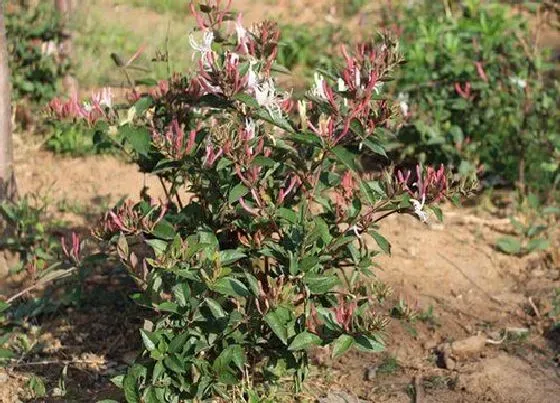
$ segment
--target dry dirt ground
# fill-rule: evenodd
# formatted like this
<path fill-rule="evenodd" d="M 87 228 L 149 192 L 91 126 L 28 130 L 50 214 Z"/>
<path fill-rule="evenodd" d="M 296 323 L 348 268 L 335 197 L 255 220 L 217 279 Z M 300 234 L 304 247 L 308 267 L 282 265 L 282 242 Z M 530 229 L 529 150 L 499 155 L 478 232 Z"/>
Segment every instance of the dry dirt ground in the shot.
<path fill-rule="evenodd" d="M 502 255 L 493 249 L 494 240 L 508 230 L 507 221 L 467 208 L 458 209 L 447 206 L 445 222 L 426 226 L 410 216 L 396 216 L 384 222 L 382 231 L 392 243 L 392 256 L 380 258 L 379 277 L 394 289 L 392 301 L 396 304 L 400 298 L 424 316 L 412 324 L 394 318 L 388 337 L 389 350 L 386 354 L 370 355 L 351 353 L 335 362 L 328 360 L 328 352 L 315 351 L 313 360 L 315 364 L 306 397 L 328 397 L 327 402 L 359 401 L 382 402 L 470 402 L 556 402 L 560 393 L 557 335 L 549 334 L 545 316 L 550 309 L 552 289 L 560 286 L 560 267 L 552 265 L 542 256 L 519 258 Z M 82 364 L 70 364 L 67 377 L 68 396 L 61 401 L 91 401 L 114 394 L 107 379 L 133 357 L 137 348 L 134 313 L 124 306 L 114 308 L 103 305 L 82 311 L 64 310 L 43 321 L 40 341 L 45 345 L 41 359 L 52 358 L 57 363 L 39 368 L 39 373 L 56 383 L 64 364 L 61 360 L 84 360 Z M 124 196 L 137 198 L 139 190 L 146 184 L 158 195 L 159 185 L 153 178 L 137 172 L 135 167 L 113 157 L 61 158 L 27 145 L 18 140 L 16 150 L 18 186 L 21 193 L 48 193 L 52 202 L 66 200 L 95 209 L 96 200 L 104 199 L 109 204 Z M 17 368 L 1 373 L 0 401 L 13 402 L 21 393 L 29 368 Z M 441 351 L 441 344 L 481 335 L 482 345 L 470 346 L 472 351 Z M 87 216 L 65 216 L 77 225 L 87 224 Z M 114 279 L 106 278 L 101 280 L 110 284 Z"/>
<path fill-rule="evenodd" d="M 521 402 L 550 403 L 560 401 L 560 336 L 551 331 L 546 315 L 550 311 L 552 290 L 560 286 L 560 268 L 557 261 L 542 254 L 521 258 L 502 255 L 493 248 L 496 239 L 508 230 L 507 221 L 474 208 L 457 209 L 446 205 L 444 224 L 423 225 L 409 216 L 395 216 L 383 223 L 382 232 L 392 243 L 392 256 L 380 258 L 379 277 L 394 289 L 392 302 L 396 304 L 401 299 L 423 314 L 413 325 L 394 318 L 387 337 L 388 353 L 373 355 L 350 353 L 335 362 L 329 360 L 327 352 L 314 351 L 312 376 L 304 396 L 326 402 Z M 107 380 L 130 363 L 139 347 L 138 322 L 132 308 L 122 303 L 117 291 L 114 301 L 107 297 L 106 290 L 120 281 L 109 276 L 100 276 L 95 292 L 99 292 L 99 304 L 92 307 L 59 311 L 31 324 L 42 326 L 37 338 L 44 350 L 38 361 L 51 360 L 55 363 L 0 371 L 0 402 L 12 403 L 24 398 L 26 381 L 32 371 L 46 378 L 49 389 L 58 385 L 65 363 L 70 362 L 65 380 L 67 396 L 47 401 L 73 401 L 94 402 L 101 399 L 120 396 Z M 62 158 L 40 150 L 39 146 L 24 136 L 16 136 L 16 167 L 20 194 L 46 194 L 53 205 L 62 203 L 75 205 L 74 212 L 53 212 L 82 230 L 102 208 L 124 196 L 136 198 L 141 187 L 148 186 L 157 195 L 160 191 L 156 179 L 137 172 L 134 166 L 112 157 Z M 264 14 L 275 17 L 282 14 L 285 21 L 316 22 L 318 14 L 331 11 L 327 1 L 278 1 L 259 8 L 253 0 L 235 1 L 248 21 L 259 20 Z M 107 17 L 125 20 L 134 14 L 134 21 L 167 24 L 167 19 L 145 10 L 131 14 L 126 8 L 112 9 L 110 0 L 100 0 L 107 9 Z M 474 336 L 473 343 L 450 344 Z"/>

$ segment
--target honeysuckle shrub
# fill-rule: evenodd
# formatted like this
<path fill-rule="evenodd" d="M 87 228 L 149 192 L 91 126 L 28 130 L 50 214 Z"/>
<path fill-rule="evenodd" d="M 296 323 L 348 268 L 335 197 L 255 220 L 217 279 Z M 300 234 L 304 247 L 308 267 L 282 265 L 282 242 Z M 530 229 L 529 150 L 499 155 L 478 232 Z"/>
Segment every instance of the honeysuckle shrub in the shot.
<path fill-rule="evenodd" d="M 465 175 L 474 172 L 483 173 L 489 184 L 516 185 L 539 192 L 549 192 L 560 179 L 559 163 L 560 159 L 559 112 L 560 86 L 550 73 L 553 65 L 547 62 L 547 56 L 533 44 L 526 19 L 507 6 L 474 0 L 457 3 L 446 11 L 442 2 L 422 2 L 390 12 L 387 17 L 396 16 L 390 25 L 400 34 L 402 49 L 407 63 L 399 72 L 394 88 L 405 122 L 398 134 L 398 141 L 390 146 L 404 160 L 435 164 L 442 163 Z"/>
<path fill-rule="evenodd" d="M 107 249 L 118 256 L 138 285 L 133 300 L 146 308 L 146 322 L 140 333 L 145 346 L 142 354 L 126 374 L 114 381 L 123 387 L 127 402 L 175 402 L 218 397 L 253 401 L 271 385 L 289 375 L 300 390 L 308 365 L 308 348 L 327 345 L 335 358 L 352 348 L 372 352 L 383 351 L 387 319 L 383 305 L 389 290 L 374 275 L 378 253 L 390 253 L 390 243 L 379 233 L 379 221 L 397 212 L 425 222 L 442 214 L 434 204 L 452 195 L 444 167 L 418 167 L 412 171 L 391 170 L 364 177 L 359 159 L 364 150 L 384 154 L 376 135 L 392 116 L 392 103 L 378 93 L 381 86 L 402 60 L 393 42 L 387 38 L 342 48 L 344 64 L 328 75 L 316 74 L 313 86 L 301 100 L 277 87 L 276 75 L 290 72 L 276 62 L 280 34 L 277 24 L 268 20 L 249 27 L 219 2 L 191 7 L 199 29 L 190 36 L 198 67 L 190 73 L 175 75 L 144 94 L 134 90 L 130 96 L 131 106 L 122 109 L 105 92 L 84 105 L 74 100 L 51 103 L 51 113 L 102 129 L 135 160 L 141 170 L 158 176 L 167 197 L 156 201 L 145 188 L 140 202 L 124 201 L 107 213 L 93 233 Z"/>
<path fill-rule="evenodd" d="M 23 5 L 25 2 L 10 1 L 4 2 L 4 6 L 9 58 L 13 96 L 16 101 L 25 99 L 38 104 L 43 104 L 57 95 L 61 79 L 69 70 L 71 66 L 67 58 L 60 57 L 60 46 L 64 39 L 63 28 L 59 17 L 56 13 L 52 4 L 47 5 L 42 3 L 32 7 Z"/>

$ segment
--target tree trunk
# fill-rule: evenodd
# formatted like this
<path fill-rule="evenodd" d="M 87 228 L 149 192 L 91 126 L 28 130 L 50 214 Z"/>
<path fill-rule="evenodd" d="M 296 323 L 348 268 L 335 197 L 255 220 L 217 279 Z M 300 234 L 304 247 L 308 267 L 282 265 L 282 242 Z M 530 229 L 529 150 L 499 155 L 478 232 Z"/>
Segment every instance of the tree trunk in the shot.
<path fill-rule="evenodd" d="M 64 29 L 63 33 L 65 38 L 61 45 L 62 51 L 60 56 L 64 59 L 70 59 L 72 51 L 71 31 L 69 29 L 70 21 L 73 9 L 77 5 L 71 0 L 54 0 L 54 5 L 56 10 L 60 15 L 64 24 Z M 66 74 L 62 81 L 64 89 L 68 96 L 73 97 L 77 97 L 78 95 L 79 88 L 77 80 L 69 74 Z"/>
<path fill-rule="evenodd" d="M 13 156 L 12 133 L 11 123 L 12 119 L 11 108 L 11 98 L 10 77 L 8 63 L 7 43 L 4 19 L 3 7 L 0 3 L 0 202 L 15 199 L 16 192 L 15 179 L 13 165 Z"/>

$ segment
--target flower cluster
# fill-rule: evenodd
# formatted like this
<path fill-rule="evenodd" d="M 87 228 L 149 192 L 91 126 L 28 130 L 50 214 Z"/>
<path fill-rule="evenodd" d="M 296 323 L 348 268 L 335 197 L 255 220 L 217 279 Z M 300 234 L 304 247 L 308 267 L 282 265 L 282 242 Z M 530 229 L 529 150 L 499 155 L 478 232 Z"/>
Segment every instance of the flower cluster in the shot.
<path fill-rule="evenodd" d="M 135 235 L 144 232 L 149 232 L 153 231 L 155 227 L 163 218 L 167 211 L 166 206 L 161 204 L 154 204 L 146 211 L 142 211 L 132 200 L 128 200 L 106 213 L 96 229 L 92 232 L 97 239 L 108 239 L 116 234 L 121 233 L 127 235 Z"/>
<path fill-rule="evenodd" d="M 437 170 L 430 166 L 423 171 L 421 166 L 417 164 L 415 180 L 410 184 L 412 172 L 408 170 L 405 175 L 400 171 L 397 172 L 397 180 L 402 189 L 407 192 L 412 197 L 411 201 L 413 204 L 415 213 L 421 221 L 426 222 L 428 218 L 424 209 L 425 203 L 436 203 L 445 198 L 448 188 L 448 181 L 443 164 Z"/>
<path fill-rule="evenodd" d="M 111 88 L 103 88 L 99 93 L 93 93 L 90 101 L 80 102 L 76 96 L 72 96 L 69 100 L 64 101 L 58 98 L 53 99 L 48 106 L 50 113 L 56 118 L 61 120 L 65 119 L 84 120 L 91 125 L 95 124 L 100 119 L 107 118 L 108 112 L 112 107 L 113 104 Z"/>

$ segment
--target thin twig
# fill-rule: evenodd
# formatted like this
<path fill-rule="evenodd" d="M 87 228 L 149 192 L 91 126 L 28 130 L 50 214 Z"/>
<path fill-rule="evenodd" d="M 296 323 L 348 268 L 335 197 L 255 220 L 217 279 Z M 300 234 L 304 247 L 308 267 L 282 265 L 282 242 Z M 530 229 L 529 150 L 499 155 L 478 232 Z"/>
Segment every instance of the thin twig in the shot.
<path fill-rule="evenodd" d="M 421 377 L 417 375 L 414 379 L 414 388 L 415 392 L 414 395 L 414 399 L 415 403 L 422 403 L 425 401 L 424 397 L 424 392 L 423 387 L 421 381 Z"/>
<path fill-rule="evenodd" d="M 36 288 L 43 284 L 44 283 L 36 283 L 26 288 L 14 295 L 10 297 L 5 301 L 7 304 L 11 304 L 12 302 L 25 294 L 30 291 L 31 291 Z"/>
<path fill-rule="evenodd" d="M 82 359 L 78 360 L 48 360 L 38 361 L 22 362 L 18 360 L 12 360 L 11 367 L 26 366 L 54 365 L 62 365 L 85 364 L 90 364 L 103 365 L 107 364 L 98 360 L 93 360 Z"/>
<path fill-rule="evenodd" d="M 540 319 L 541 317 L 540 313 L 536 305 L 532 299 L 532 297 L 530 297 L 529 296 L 528 301 L 530 305 L 534 311 L 537 317 Z"/>

